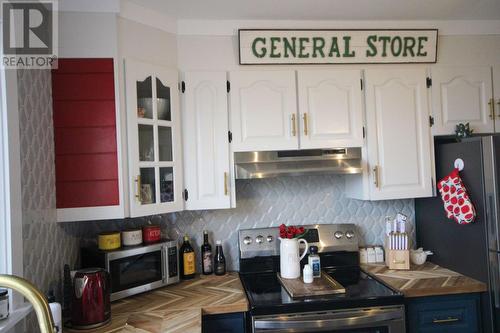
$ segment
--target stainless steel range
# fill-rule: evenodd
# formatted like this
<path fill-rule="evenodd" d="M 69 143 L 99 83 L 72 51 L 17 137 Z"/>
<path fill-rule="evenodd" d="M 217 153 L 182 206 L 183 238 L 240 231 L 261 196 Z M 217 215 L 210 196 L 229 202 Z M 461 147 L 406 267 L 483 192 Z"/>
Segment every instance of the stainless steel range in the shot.
<path fill-rule="evenodd" d="M 251 306 L 249 320 L 254 333 L 264 332 L 271 333 L 291 332 L 394 333 L 405 333 L 404 302 L 403 295 L 365 273 L 359 266 L 359 244 L 357 227 L 352 224 L 326 224 L 324 225 L 307 225 L 305 237 L 309 244 L 318 246 L 323 271 L 341 284 L 347 291 L 343 294 L 292 299 L 280 284 L 277 277 L 279 269 L 279 228 L 239 230 L 240 268 L 240 277 Z M 307 263 L 307 255 L 301 264 Z"/>

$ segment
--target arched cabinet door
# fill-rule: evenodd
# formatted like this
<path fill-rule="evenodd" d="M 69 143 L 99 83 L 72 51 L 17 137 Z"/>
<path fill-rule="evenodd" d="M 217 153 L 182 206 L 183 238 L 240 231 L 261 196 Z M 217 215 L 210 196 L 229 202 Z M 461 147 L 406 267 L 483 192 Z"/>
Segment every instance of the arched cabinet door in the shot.
<path fill-rule="evenodd" d="M 342 147 L 359 147 L 363 145 L 363 125 L 361 75 L 361 70 L 299 70 L 298 75 L 298 91 L 300 130 L 300 149 L 308 149 Z"/>
<path fill-rule="evenodd" d="M 295 77 L 295 71 L 235 71 L 229 73 L 230 89 L 230 129 L 232 133 L 232 151 L 254 151 L 298 149 L 298 122 Z"/>
<path fill-rule="evenodd" d="M 182 77 L 185 84 L 185 89 L 182 95 L 183 107 L 182 117 L 183 131 L 184 167 L 184 181 L 185 187 L 189 194 L 184 207 L 189 210 L 214 209 L 230 208 L 230 201 L 232 185 L 230 167 L 228 133 L 228 115 L 226 83 L 226 72 L 185 72 Z"/>
<path fill-rule="evenodd" d="M 182 159 L 182 153 L 180 127 L 180 113 L 178 97 L 178 71 L 134 61 L 126 60 L 125 64 L 128 150 L 129 168 L 129 189 L 130 211 L 131 217 L 151 215 L 183 210 Z"/>
<path fill-rule="evenodd" d="M 476 133 L 494 133 L 495 116 L 493 110 L 494 106 L 494 102 L 492 98 L 492 80 L 491 67 L 487 66 L 434 66 L 431 68 L 432 86 L 432 112 L 434 119 L 434 125 L 431 132 L 435 135 L 446 135 L 455 133 L 455 128 L 458 123 L 469 123 L 471 128 Z"/>
<path fill-rule="evenodd" d="M 382 68 L 365 70 L 366 86 L 366 99 L 368 155 L 368 163 L 370 182 L 370 200 L 377 200 L 411 198 L 432 196 L 433 183 L 432 178 L 430 133 L 428 98 L 426 83 L 426 68 L 411 68 L 405 69 Z"/>

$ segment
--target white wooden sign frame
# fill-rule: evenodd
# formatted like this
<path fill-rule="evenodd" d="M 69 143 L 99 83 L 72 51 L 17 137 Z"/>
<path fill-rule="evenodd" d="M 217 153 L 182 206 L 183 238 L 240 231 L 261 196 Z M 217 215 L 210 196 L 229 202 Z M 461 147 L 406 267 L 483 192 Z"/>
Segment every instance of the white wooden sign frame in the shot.
<path fill-rule="evenodd" d="M 239 49 L 239 65 L 252 65 L 267 64 L 280 65 L 303 64 L 379 64 L 437 63 L 438 29 L 356 29 L 352 30 L 326 29 L 300 29 L 296 30 L 286 29 L 238 29 Z"/>

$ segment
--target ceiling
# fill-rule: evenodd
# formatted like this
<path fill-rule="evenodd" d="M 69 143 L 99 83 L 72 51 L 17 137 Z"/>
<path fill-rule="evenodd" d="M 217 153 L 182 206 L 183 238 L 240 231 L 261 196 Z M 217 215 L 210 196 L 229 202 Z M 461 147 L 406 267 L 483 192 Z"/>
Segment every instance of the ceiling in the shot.
<path fill-rule="evenodd" d="M 215 20 L 220 19 L 243 20 L 496 20 L 500 19 L 500 0 L 129 0 L 139 5 L 178 19 L 204 19 Z"/>

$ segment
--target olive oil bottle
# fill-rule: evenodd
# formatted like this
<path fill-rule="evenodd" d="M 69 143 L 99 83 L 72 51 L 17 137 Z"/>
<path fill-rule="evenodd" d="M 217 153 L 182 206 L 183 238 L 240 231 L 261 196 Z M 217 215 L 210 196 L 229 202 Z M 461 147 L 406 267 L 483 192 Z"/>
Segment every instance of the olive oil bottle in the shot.
<path fill-rule="evenodd" d="M 180 277 L 185 280 L 194 278 L 196 269 L 195 268 L 195 263 L 196 263 L 194 251 L 189 241 L 189 238 L 186 234 L 184 237 L 184 241 L 180 249 Z"/>

